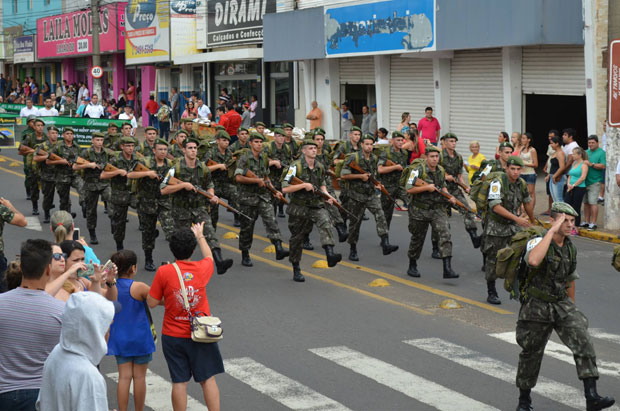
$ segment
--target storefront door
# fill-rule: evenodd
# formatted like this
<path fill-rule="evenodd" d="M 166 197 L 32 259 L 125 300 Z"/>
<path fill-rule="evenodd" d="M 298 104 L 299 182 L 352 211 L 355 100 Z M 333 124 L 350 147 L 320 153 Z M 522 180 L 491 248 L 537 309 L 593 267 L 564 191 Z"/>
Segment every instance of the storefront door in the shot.
<path fill-rule="evenodd" d="M 220 95 L 220 91 L 225 87 L 232 98 L 232 103 L 241 103 L 250 101 L 251 96 L 255 95 L 258 99 L 259 91 L 259 86 L 257 74 L 257 62 L 234 62 L 230 63 L 215 63 L 215 95 Z"/>

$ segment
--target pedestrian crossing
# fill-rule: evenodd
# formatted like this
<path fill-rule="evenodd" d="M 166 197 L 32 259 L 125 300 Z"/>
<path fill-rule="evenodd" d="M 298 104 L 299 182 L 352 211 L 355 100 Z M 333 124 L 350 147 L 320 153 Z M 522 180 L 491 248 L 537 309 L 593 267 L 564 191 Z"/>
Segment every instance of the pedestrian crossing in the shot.
<path fill-rule="evenodd" d="M 327 367 L 333 372 L 344 370 L 358 376 L 372 384 L 377 384 L 426 405 L 425 409 L 435 409 L 443 411 L 470 410 L 497 410 L 497 404 L 488 404 L 489 397 L 497 398 L 497 393 L 486 398 L 473 398 L 474 392 L 460 392 L 444 381 L 439 383 L 424 376 L 424 370 L 407 370 L 358 350 L 343 345 L 309 348 L 309 353 L 317 357 L 317 367 Z M 333 387 L 329 397 L 317 391 L 312 387 L 298 381 L 249 357 L 225 359 L 226 375 L 248 386 L 260 395 L 264 395 L 288 409 L 304 411 L 344 411 L 354 409 L 345 398 L 338 398 L 338 387 Z M 486 378 L 497 380 L 506 387 L 499 394 L 508 402 L 502 404 L 501 409 L 516 402 L 518 391 L 515 386 L 517 356 L 512 356 L 509 363 L 448 340 L 439 338 L 417 338 L 398 342 L 410 347 L 412 357 L 423 353 L 448 362 L 455 367 L 463 367 L 450 373 L 460 380 L 469 379 L 474 384 L 484 384 Z M 533 392 L 556 404 L 558 409 L 585 409 L 585 400 L 581 386 L 573 370 L 574 383 L 570 385 L 540 375 Z M 170 409 L 170 382 L 149 370 L 147 374 L 147 387 L 146 406 L 156 411 Z M 559 343 L 549 341 L 545 356 L 575 366 L 570 351 Z M 500 341 L 512 345 L 516 344 L 514 332 L 488 334 L 492 341 Z M 617 363 L 599 360 L 603 368 L 599 370 L 620 379 L 620 373 L 614 371 Z M 620 345 L 620 338 L 600 330 L 592 334 L 597 338 Z M 203 400 L 189 397 L 187 410 L 204 409 Z M 119 373 L 111 373 L 106 376 L 117 383 Z M 341 378 L 342 384 L 355 384 L 346 378 Z M 223 377 L 218 379 L 220 387 L 224 393 Z M 616 406 L 608 409 L 620 411 L 620 407 Z M 387 402 L 384 409 L 392 410 Z M 413 401 L 410 409 L 417 409 Z"/>

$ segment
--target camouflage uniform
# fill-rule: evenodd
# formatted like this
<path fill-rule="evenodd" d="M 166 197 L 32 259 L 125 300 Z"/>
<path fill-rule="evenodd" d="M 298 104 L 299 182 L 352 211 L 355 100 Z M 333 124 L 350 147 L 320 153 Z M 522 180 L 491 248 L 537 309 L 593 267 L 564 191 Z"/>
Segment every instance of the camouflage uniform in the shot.
<path fill-rule="evenodd" d="M 146 140 L 139 143 L 136 147 L 136 151 L 142 155 L 144 157 L 154 157 L 154 145 L 150 146 Z"/>
<path fill-rule="evenodd" d="M 52 208 L 56 185 L 56 166 L 46 164 L 45 160 L 43 162 L 37 163 L 40 171 L 41 184 L 43 196 L 43 202 L 42 207 L 46 216 Z M 52 150 L 53 146 L 48 140 L 40 145 L 40 148 L 48 153 Z"/>
<path fill-rule="evenodd" d="M 211 173 L 213 179 L 215 191 L 215 195 L 221 198 L 226 199 L 231 207 L 237 208 L 237 199 L 238 195 L 237 190 L 237 186 L 233 183 L 229 177 L 228 170 L 218 170 Z M 232 164 L 232 152 L 228 147 L 223 155 L 217 147 L 217 145 L 207 152 L 204 158 L 205 163 L 211 160 L 219 164 L 226 164 L 229 168 Z M 211 219 L 214 230 L 216 230 L 219 219 L 219 206 L 213 205 L 211 208 Z"/>
<path fill-rule="evenodd" d="M 30 178 L 31 179 L 30 167 L 28 165 L 27 156 L 23 156 L 23 169 L 25 177 L 24 185 L 29 196 L 31 184 Z M 31 148 L 34 148 L 31 146 L 29 146 L 27 140 L 29 141 L 31 135 L 34 134 L 34 129 L 29 126 L 21 133 L 22 144 L 23 144 Z"/>
<path fill-rule="evenodd" d="M 7 267 L 7 261 L 4 252 L 3 229 L 5 223 L 9 223 L 13 220 L 14 216 L 14 212 L 4 205 L 0 204 L 0 293 L 8 292 L 8 288 L 5 275 Z"/>
<path fill-rule="evenodd" d="M 131 186 L 131 181 L 125 176 L 118 176 L 110 179 L 111 192 L 110 203 L 111 226 L 113 237 L 117 244 L 122 243 L 125 237 L 126 223 L 128 208 L 132 199 Z M 129 173 L 134 169 L 138 161 L 133 153 L 130 159 L 126 159 L 122 152 L 109 156 L 109 163 L 113 166 L 125 170 Z"/>
<path fill-rule="evenodd" d="M 455 151 L 453 157 L 449 156 L 448 152 L 444 149 L 441 154 L 440 159 L 440 164 L 444 169 L 446 174 L 450 175 L 457 179 L 462 172 L 464 165 L 462 156 Z M 463 193 L 457 183 L 447 181 L 446 185 L 449 193 L 464 204 L 468 204 Z M 475 215 L 471 212 L 460 209 L 458 210 L 463 216 L 464 223 L 466 231 L 477 230 L 475 219 Z"/>
<path fill-rule="evenodd" d="M 119 132 L 114 134 L 106 134 L 104 138 L 103 146 L 107 149 L 111 151 L 120 151 L 120 140 L 122 136 Z"/>
<path fill-rule="evenodd" d="M 37 163 L 34 162 L 34 153 L 26 156 L 25 159 L 26 165 L 29 170 L 29 175 L 28 175 L 31 200 L 33 205 L 33 209 L 38 209 L 38 201 L 40 193 L 40 169 Z M 44 133 L 39 139 L 34 132 L 27 135 L 27 136 L 23 142 L 25 145 L 34 149 L 47 141 L 47 137 Z"/>
<path fill-rule="evenodd" d="M 333 225 L 345 224 L 341 214 L 339 209 L 334 205 L 325 203 L 325 206 L 330 216 Z M 317 153 L 316 160 L 320 162 L 324 167 L 326 171 L 331 163 L 330 159 L 332 150 L 328 145 L 324 145 L 321 153 Z M 328 193 L 333 197 L 336 198 L 336 195 L 330 178 L 326 176 L 326 185 Z"/>
<path fill-rule="evenodd" d="M 281 164 L 281 169 L 274 166 L 269 166 L 269 177 L 273 185 L 278 191 L 282 190 L 281 178 L 283 170 L 291 164 L 293 157 L 290 146 L 285 141 L 281 148 L 277 148 L 275 141 L 271 141 L 263 151 L 267 153 L 268 158 L 271 160 L 279 160 Z M 272 204 L 277 207 L 283 204 L 280 200 L 272 196 Z"/>
<path fill-rule="evenodd" d="M 84 183 L 83 187 L 84 193 L 84 199 L 86 206 L 86 211 L 87 227 L 89 231 L 96 229 L 97 223 L 97 206 L 100 196 L 103 201 L 110 201 L 111 189 L 109 180 L 101 180 L 100 176 L 110 157 L 107 151 L 102 148 L 101 152 L 97 153 L 92 147 L 82 150 L 81 157 L 90 162 L 96 163 L 99 167 L 94 169 L 87 168 L 83 169 L 83 177 Z"/>
<path fill-rule="evenodd" d="M 243 146 L 239 140 L 236 140 L 235 142 L 229 145 L 229 149 L 234 153 L 240 150 L 245 149 L 250 149 L 249 142 L 246 142 L 245 146 L 244 144 Z"/>
<path fill-rule="evenodd" d="M 271 200 L 272 196 L 271 192 L 265 187 L 259 187 L 258 184 L 238 184 L 238 199 L 240 211 L 252 219 L 242 218 L 240 220 L 239 249 L 243 251 L 251 248 L 255 223 L 259 215 L 262 217 L 267 233 L 267 237 L 273 241 L 281 241 L 281 235 L 275 217 Z M 238 175 L 245 176 L 248 170 L 251 171 L 260 178 L 268 177 L 269 173 L 267 154 L 260 153 L 257 159 L 254 157 L 252 152 L 250 151 L 242 155 L 238 160 L 234 175 Z"/>
<path fill-rule="evenodd" d="M 566 291 L 571 282 L 579 278 L 576 269 L 576 249 L 569 238 L 565 236 L 564 243 L 561 247 L 552 240 L 543 262 L 537 267 L 528 266 L 530 270 L 536 270 L 528 284 L 519 314 L 516 330 L 516 339 L 522 350 L 520 354 L 516 380 L 516 385 L 522 389 L 532 389 L 536 384 L 546 344 L 554 329 L 562 341 L 573 353 L 579 379 L 598 378 L 595 351 L 587 331 L 589 321 L 568 296 Z M 542 238 L 538 237 L 528 243 L 524 261 L 528 260 L 529 253 Z"/>
<path fill-rule="evenodd" d="M 177 144 L 171 144 L 169 147 L 169 154 L 173 156 L 176 159 L 182 158 L 184 157 L 184 153 L 181 147 Z"/>
<path fill-rule="evenodd" d="M 361 180 L 343 180 L 348 194 L 348 210 L 357 217 L 357 220 L 351 221 L 348 242 L 351 246 L 358 242 L 360 228 L 365 210 L 367 209 L 375 216 L 377 236 L 382 237 L 388 235 L 388 226 L 381 205 L 380 199 L 375 187 L 370 180 L 364 182 Z M 350 163 L 355 161 L 363 170 L 368 172 L 376 178 L 378 174 L 377 167 L 377 157 L 371 153 L 369 159 L 366 159 L 362 152 L 347 155 L 345 162 L 340 175 L 356 174 L 349 167 Z"/>
<path fill-rule="evenodd" d="M 385 187 L 393 199 L 400 199 L 406 203 L 406 192 L 399 184 L 399 180 L 401 175 L 401 171 L 395 171 L 385 174 L 379 174 L 378 179 Z M 387 161 L 389 160 L 401 166 L 405 169 L 408 163 L 408 156 L 406 151 L 404 150 L 395 151 L 392 145 L 384 150 L 382 150 L 378 157 L 378 166 L 385 166 Z M 388 228 L 390 227 L 395 205 L 388 197 L 381 193 L 381 204 L 387 223 Z"/>
<path fill-rule="evenodd" d="M 439 193 L 426 191 L 414 195 L 409 193 L 408 200 L 409 230 L 411 237 L 408 253 L 409 259 L 417 261 L 420 257 L 429 224 L 438 237 L 440 258 L 447 258 L 452 256 L 452 244 L 449 223 L 444 198 Z M 417 173 L 417 177 L 429 184 L 433 184 L 440 190 L 446 187 L 445 172 L 442 167 L 438 165 L 435 171 L 431 171 L 426 163 L 422 163 L 415 166 L 409 167 L 402 172 L 408 175 L 405 181 L 404 189 L 409 190 L 415 183 L 411 173 Z"/>
<path fill-rule="evenodd" d="M 488 211 L 486 214 L 483 235 L 484 240 L 481 249 L 486 258 L 485 271 L 485 277 L 487 281 L 495 281 L 496 277 L 496 272 L 497 252 L 501 249 L 509 245 L 511 237 L 517 232 L 521 230 L 520 226 L 514 222 L 507 220 L 493 212 L 492 210 L 495 205 L 501 205 L 509 212 L 515 215 L 519 215 L 522 204 L 530 202 L 531 198 L 524 180 L 520 178 L 514 183 L 510 183 L 506 175 L 504 173 L 502 178 L 496 178 L 489 187 L 488 202 Z"/>
<path fill-rule="evenodd" d="M 289 150 L 290 154 L 291 160 L 296 159 L 300 156 L 301 152 L 301 145 L 292 137 L 291 136 L 291 141 L 284 141 L 283 145 L 287 146 Z"/>
<path fill-rule="evenodd" d="M 142 248 L 146 251 L 154 249 L 157 235 L 157 220 L 159 220 L 166 237 L 168 240 L 174 229 L 174 220 L 172 216 L 172 206 L 170 196 L 161 196 L 160 185 L 161 180 L 144 177 L 137 180 L 138 215 L 142 229 Z M 157 166 L 155 157 L 144 157 L 138 161 L 148 168 L 155 171 L 162 180 L 173 164 L 170 160 L 164 158 L 164 164 L 161 166 Z"/>
<path fill-rule="evenodd" d="M 75 115 L 77 111 L 77 106 L 75 102 L 67 103 L 65 102 L 63 105 L 62 110 L 58 113 L 62 116 L 66 116 Z"/>
<path fill-rule="evenodd" d="M 333 158 L 334 160 L 346 155 L 357 152 L 361 152 L 361 140 L 358 144 L 357 149 L 355 149 L 350 141 L 346 141 L 342 144 L 340 144 L 334 153 Z M 349 190 L 346 183 L 342 182 L 340 197 L 340 202 L 345 209 L 352 211 L 350 207 L 349 200 Z M 341 216 L 344 221 L 346 221 L 348 216 L 343 212 L 341 212 Z"/>
<path fill-rule="evenodd" d="M 56 165 L 56 187 L 60 200 L 60 210 L 71 212 L 70 188 L 73 187 L 78 192 L 80 205 L 84 202 L 82 190 L 83 182 L 81 177 L 73 170 L 72 166 L 75 162 L 79 154 L 80 147 L 74 141 L 71 147 L 67 146 L 63 140 L 59 140 L 52 150 L 52 153 L 69 161 L 70 165 Z"/>

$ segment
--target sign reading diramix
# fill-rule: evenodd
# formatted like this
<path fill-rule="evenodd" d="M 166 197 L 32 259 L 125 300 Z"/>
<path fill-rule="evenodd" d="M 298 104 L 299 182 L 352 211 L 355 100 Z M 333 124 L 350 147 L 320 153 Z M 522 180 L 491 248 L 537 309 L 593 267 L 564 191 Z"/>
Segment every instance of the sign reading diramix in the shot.
<path fill-rule="evenodd" d="M 214 47 L 240 44 L 261 43 L 263 38 L 263 14 L 276 12 L 276 0 L 209 0 L 207 4 L 208 15 L 207 20 L 207 43 L 208 47 Z"/>
<path fill-rule="evenodd" d="M 45 122 L 46 126 L 55 125 L 60 131 L 61 134 L 66 126 L 68 126 L 73 128 L 76 141 L 80 146 L 91 146 L 91 141 L 92 133 L 97 131 L 102 132 L 106 132 L 107 128 L 110 123 L 116 123 L 120 127 L 123 121 L 117 120 L 82 118 L 61 117 L 40 117 Z"/>

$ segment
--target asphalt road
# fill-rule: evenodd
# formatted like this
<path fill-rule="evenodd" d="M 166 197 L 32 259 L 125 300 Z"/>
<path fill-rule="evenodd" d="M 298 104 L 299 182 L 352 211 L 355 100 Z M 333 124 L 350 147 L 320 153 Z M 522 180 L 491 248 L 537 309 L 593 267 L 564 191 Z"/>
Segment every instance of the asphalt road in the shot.
<path fill-rule="evenodd" d="M 372 219 L 363 223 L 358 263 L 347 262 L 348 245 L 337 243 L 336 250 L 344 255 L 344 262 L 332 269 L 313 268 L 311 264 L 324 257 L 315 230 L 311 238 L 316 251 L 304 253 L 302 262 L 306 283 L 293 283 L 289 261 L 275 261 L 275 255 L 264 251 L 269 244 L 259 223 L 252 250 L 253 268 L 241 267 L 236 238 L 222 239 L 223 234 L 234 232 L 231 213 L 220 212 L 221 224 L 218 228 L 224 256 L 234 258 L 235 264 L 224 276 L 214 276 L 208 288 L 211 310 L 224 321 L 225 336 L 220 346 L 228 373 L 217 377 L 223 410 L 432 410 L 457 410 L 515 409 L 518 393 L 514 381 L 519 349 L 514 340 L 514 327 L 519 306 L 501 289 L 502 306 L 488 306 L 480 252 L 473 249 L 458 213 L 451 218 L 454 249 L 453 267 L 462 277 L 448 281 L 441 278 L 441 261 L 430 259 L 430 238 L 418 264 L 423 277 L 414 280 L 406 276 L 409 235 L 406 213 L 395 212 L 389 240 L 401 248 L 391 256 L 382 256 Z M 576 237 L 578 264 L 577 303 L 590 320 L 601 375 L 599 392 L 620 396 L 618 385 L 620 374 L 620 325 L 617 318 L 620 277 L 610 266 L 612 245 Z M 554 333 L 541 369 L 541 376 L 533 398 L 537 410 L 585 409 L 581 383 L 577 378 L 571 355 Z M 1 193 L 29 218 L 29 230 L 5 226 L 4 235 L 7 259 L 16 254 L 25 238 L 51 238 L 48 227 L 41 227 L 42 216 L 31 217 L 31 204 L 25 200 L 21 162 L 13 149 L 0 152 Z M 170 410 L 168 373 L 159 343 L 148 375 L 147 409 Z M 125 247 L 138 252 L 140 269 L 135 279 L 150 283 L 154 274 L 144 271 L 136 214 L 130 214 Z M 105 260 L 115 251 L 107 217 L 100 206 L 98 237 L 101 243 L 93 248 L 101 260 Z M 106 356 L 100 369 L 107 377 L 110 408 L 116 407 L 115 360 Z M 162 235 L 158 238 L 154 255 L 157 263 L 173 258 Z M 189 409 L 205 409 L 199 385 L 191 384 Z M 462 308 L 444 309 L 439 306 L 447 298 L 455 300 Z M 152 311 L 159 332 L 163 315 L 163 307 Z M 278 219 L 285 243 L 290 238 L 285 219 Z M 372 288 L 371 281 L 383 279 L 390 285 Z M 75 224 L 85 232 L 85 220 L 78 216 Z M 77 197 L 73 197 L 74 211 L 78 211 Z"/>

